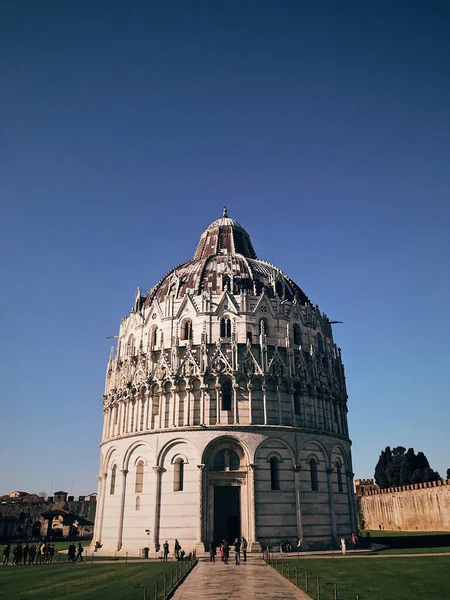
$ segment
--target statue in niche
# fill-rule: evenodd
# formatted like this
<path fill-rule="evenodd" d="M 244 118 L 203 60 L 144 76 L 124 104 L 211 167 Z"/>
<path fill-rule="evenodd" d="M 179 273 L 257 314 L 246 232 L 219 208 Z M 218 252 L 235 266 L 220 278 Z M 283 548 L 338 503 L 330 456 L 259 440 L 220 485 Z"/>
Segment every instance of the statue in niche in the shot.
<path fill-rule="evenodd" d="M 224 454 L 224 469 L 225 471 L 229 471 L 230 469 L 230 455 L 228 451 L 225 451 Z"/>

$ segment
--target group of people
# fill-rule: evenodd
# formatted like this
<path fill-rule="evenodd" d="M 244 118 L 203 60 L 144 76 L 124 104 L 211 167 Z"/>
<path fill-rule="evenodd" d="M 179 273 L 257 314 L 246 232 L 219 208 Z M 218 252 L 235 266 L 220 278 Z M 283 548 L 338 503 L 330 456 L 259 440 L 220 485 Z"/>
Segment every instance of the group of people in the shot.
<path fill-rule="evenodd" d="M 221 560 L 224 564 L 229 564 L 230 549 L 234 552 L 235 564 L 239 565 L 241 561 L 240 559 L 241 549 L 243 556 L 243 562 L 247 562 L 247 553 L 248 543 L 245 537 L 240 538 L 236 537 L 231 547 L 226 540 L 223 540 L 219 547 L 219 551 Z M 210 562 L 215 562 L 215 558 L 217 554 L 217 547 L 214 541 L 212 541 L 209 546 Z"/>
<path fill-rule="evenodd" d="M 51 564 L 55 555 L 55 545 L 47 542 L 40 542 L 36 544 L 23 543 L 19 542 L 12 548 L 8 542 L 3 549 L 3 565 L 16 565 Z M 76 548 L 75 544 L 70 544 L 68 550 L 68 561 L 74 562 L 79 559 L 83 562 L 83 553 L 84 549 L 80 542 Z"/>
<path fill-rule="evenodd" d="M 16 565 L 51 564 L 55 553 L 55 548 L 53 544 L 49 544 L 44 542 L 30 545 L 26 541 L 24 544 L 18 543 L 12 549 L 9 543 L 6 544 L 3 549 L 3 565 Z"/>
<path fill-rule="evenodd" d="M 78 560 L 78 557 L 82 562 L 83 560 L 83 556 L 84 549 L 80 542 L 77 547 L 73 543 L 69 545 L 68 552 L 68 561 L 74 562 Z"/>
<path fill-rule="evenodd" d="M 352 532 L 350 542 L 353 550 L 357 550 L 359 543 L 359 539 L 354 532 L 353 534 Z M 340 539 L 340 545 L 343 556 L 344 555 L 346 554 L 347 547 L 347 543 L 346 538 L 342 536 Z"/>
<path fill-rule="evenodd" d="M 187 556 L 186 553 L 181 547 L 179 541 L 175 538 L 174 547 L 174 558 L 177 560 L 192 560 L 192 551 Z M 167 562 L 170 551 L 170 547 L 168 541 L 166 540 L 163 545 L 163 556 L 162 558 L 164 562 Z"/>

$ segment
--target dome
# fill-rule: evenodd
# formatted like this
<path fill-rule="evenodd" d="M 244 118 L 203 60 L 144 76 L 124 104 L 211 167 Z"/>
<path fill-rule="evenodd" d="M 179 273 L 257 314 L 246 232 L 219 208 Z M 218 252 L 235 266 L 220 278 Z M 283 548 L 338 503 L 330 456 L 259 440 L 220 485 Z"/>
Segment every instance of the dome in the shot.
<path fill-rule="evenodd" d="M 230 294 L 238 294 L 247 291 L 255 295 L 261 295 L 265 289 L 269 297 L 277 296 L 283 300 L 296 300 L 302 304 L 309 303 L 309 299 L 301 289 L 277 267 L 262 260 L 258 260 L 249 235 L 245 229 L 233 219 L 229 218 L 225 206 L 222 217 L 212 223 L 202 234 L 193 259 L 174 268 L 155 286 L 149 292 L 145 301 L 145 306 L 149 306 L 155 297 L 161 302 L 168 296 L 173 296 L 178 299 L 183 298 L 188 293 L 197 295 L 203 293 L 215 295 L 227 290 Z"/>

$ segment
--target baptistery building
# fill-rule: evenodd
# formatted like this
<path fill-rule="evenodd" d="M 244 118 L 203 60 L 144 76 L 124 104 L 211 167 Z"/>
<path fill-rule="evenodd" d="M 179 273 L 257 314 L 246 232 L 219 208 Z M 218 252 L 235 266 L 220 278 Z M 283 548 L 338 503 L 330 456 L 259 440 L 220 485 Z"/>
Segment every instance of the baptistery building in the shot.
<path fill-rule="evenodd" d="M 334 342 L 330 321 L 296 284 L 276 266 L 258 259 L 248 232 L 224 211 L 222 217 L 211 224 L 201 235 L 193 258 L 173 268 L 148 293 L 138 289 L 131 312 L 120 324 L 117 349 L 112 349 L 107 368 L 103 406 L 104 422 L 101 446 L 98 502 L 93 544 L 102 544 L 102 553 L 136 553 L 146 546 L 157 552 L 164 541 L 178 539 L 184 549 L 201 551 L 209 542 L 245 536 L 252 551 L 287 540 L 295 547 L 300 539 L 303 548 L 330 548 L 342 535 L 349 536 L 356 526 L 353 496 L 351 449 L 347 421 L 347 395 L 341 352 Z"/>

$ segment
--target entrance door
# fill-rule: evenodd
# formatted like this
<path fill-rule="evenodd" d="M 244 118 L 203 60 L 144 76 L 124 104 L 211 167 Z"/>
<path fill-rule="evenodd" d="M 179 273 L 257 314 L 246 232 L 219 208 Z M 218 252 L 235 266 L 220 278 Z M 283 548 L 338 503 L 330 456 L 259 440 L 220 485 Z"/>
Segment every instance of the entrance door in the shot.
<path fill-rule="evenodd" d="M 214 486 L 214 540 L 216 544 L 220 544 L 224 538 L 231 544 L 235 538 L 241 536 L 240 488 L 239 486 Z"/>

